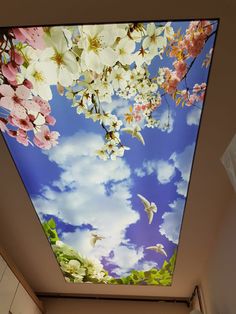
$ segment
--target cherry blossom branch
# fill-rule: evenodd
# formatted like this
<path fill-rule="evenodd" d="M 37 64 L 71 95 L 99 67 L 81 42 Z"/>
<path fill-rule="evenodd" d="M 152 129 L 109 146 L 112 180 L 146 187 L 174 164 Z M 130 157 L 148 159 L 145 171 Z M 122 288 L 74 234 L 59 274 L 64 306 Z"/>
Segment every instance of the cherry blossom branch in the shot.
<path fill-rule="evenodd" d="M 183 77 L 181 81 L 186 78 L 186 77 L 191 69 L 196 60 L 199 56 L 200 54 L 198 56 L 193 59 L 189 66 L 187 71 Z M 206 44 L 206 43 L 209 39 L 209 38 L 215 34 L 216 34 L 216 31 L 213 31 L 207 38 L 204 45 Z"/>

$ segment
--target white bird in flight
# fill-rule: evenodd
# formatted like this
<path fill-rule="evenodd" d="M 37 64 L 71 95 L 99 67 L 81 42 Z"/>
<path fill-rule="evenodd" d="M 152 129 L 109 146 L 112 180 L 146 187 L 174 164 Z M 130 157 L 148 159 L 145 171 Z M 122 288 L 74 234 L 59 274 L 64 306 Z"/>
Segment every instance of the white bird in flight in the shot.
<path fill-rule="evenodd" d="M 143 137 L 140 131 L 141 131 L 141 128 L 139 126 L 135 126 L 134 128 L 129 127 L 125 128 L 122 128 L 121 130 L 127 133 L 132 135 L 132 137 L 134 137 L 138 139 L 144 146 L 145 144 L 145 142 Z"/>
<path fill-rule="evenodd" d="M 152 250 L 156 251 L 156 252 L 166 256 L 167 258 L 167 254 L 165 250 L 164 251 L 164 246 L 161 244 L 157 244 L 154 246 L 146 247 L 146 249 Z"/>
<path fill-rule="evenodd" d="M 153 219 L 154 213 L 158 212 L 157 211 L 157 207 L 155 203 L 153 202 L 150 203 L 145 197 L 140 194 L 137 194 L 137 195 L 140 199 L 142 202 L 144 206 L 144 210 L 145 210 L 148 216 L 149 222 L 149 224 L 151 224 Z"/>
<path fill-rule="evenodd" d="M 97 241 L 99 241 L 105 239 L 105 237 L 97 235 L 98 234 L 92 234 L 91 236 L 90 243 L 92 247 L 95 247 Z"/>

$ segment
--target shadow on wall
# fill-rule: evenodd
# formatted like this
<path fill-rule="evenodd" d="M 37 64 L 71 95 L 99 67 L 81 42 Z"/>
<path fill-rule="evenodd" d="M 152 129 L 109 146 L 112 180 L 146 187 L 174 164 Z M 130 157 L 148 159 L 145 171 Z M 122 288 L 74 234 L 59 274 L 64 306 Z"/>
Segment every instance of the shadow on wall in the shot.
<path fill-rule="evenodd" d="M 235 193 L 228 207 L 226 203 L 225 214 L 222 220 L 221 228 L 220 228 L 216 242 L 215 248 L 209 260 L 205 274 L 202 278 L 202 284 L 201 284 L 207 309 L 207 314 L 236 314 L 236 295 L 235 291 L 236 273 L 235 269 L 236 261 L 236 250 L 235 246 L 236 232 L 236 195 Z"/>

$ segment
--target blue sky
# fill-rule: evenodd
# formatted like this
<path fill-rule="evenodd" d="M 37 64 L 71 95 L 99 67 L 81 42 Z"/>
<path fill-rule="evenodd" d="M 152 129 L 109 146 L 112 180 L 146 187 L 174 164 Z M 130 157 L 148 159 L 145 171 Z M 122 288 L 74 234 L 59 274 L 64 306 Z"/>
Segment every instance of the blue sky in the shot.
<path fill-rule="evenodd" d="M 156 128 L 152 129 L 146 128 L 142 131 L 145 142 L 145 146 L 124 132 L 121 136 L 122 142 L 131 149 L 125 152 L 124 158 L 113 161 L 102 161 L 92 155 L 91 148 L 102 142 L 103 130 L 99 124 L 85 118 L 81 115 L 77 115 L 69 100 L 57 94 L 56 88 L 52 86 L 53 98 L 50 102 L 53 115 L 57 121 L 54 128 L 61 134 L 58 146 L 46 152 L 32 146 L 24 147 L 11 138 L 4 136 L 31 199 L 42 221 L 52 217 L 56 220 L 60 236 L 66 242 L 83 254 L 100 259 L 108 271 L 115 276 L 126 275 L 132 268 L 139 269 L 148 269 L 152 267 L 161 267 L 166 257 L 145 248 L 160 243 L 164 245 L 169 260 L 177 246 L 179 233 L 186 197 L 186 193 L 198 131 L 201 104 L 197 103 L 198 107 L 176 107 L 170 96 L 166 96 L 170 107 L 170 126 L 168 133 Z M 207 43 L 188 76 L 188 84 L 190 88 L 196 83 L 207 82 L 208 70 L 203 69 L 201 65 L 205 56 L 213 45 L 214 41 L 214 35 Z M 144 195 L 147 199 L 156 203 L 158 210 L 154 217 L 152 224 L 148 225 L 148 220 L 142 204 L 137 196 L 138 193 Z M 91 248 L 88 242 L 92 229 L 105 237 L 95 248 Z M 150 72 L 155 73 L 160 66 L 170 66 L 173 61 L 165 58 L 161 61 L 156 58 L 150 67 Z M 167 104 L 165 100 L 158 112 L 159 117 L 164 123 L 166 120 Z M 116 98 L 115 100 L 119 106 L 129 106 L 128 101 Z M 188 23 L 173 22 L 174 29 L 181 27 L 185 29 Z"/>

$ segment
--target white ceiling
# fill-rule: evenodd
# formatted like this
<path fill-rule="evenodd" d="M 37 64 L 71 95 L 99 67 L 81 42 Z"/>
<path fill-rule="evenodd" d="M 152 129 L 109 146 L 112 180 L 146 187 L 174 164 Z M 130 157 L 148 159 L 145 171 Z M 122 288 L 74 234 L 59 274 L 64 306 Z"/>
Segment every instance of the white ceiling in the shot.
<path fill-rule="evenodd" d="M 212 69 L 209 84 L 194 164 L 187 205 L 185 212 L 173 283 L 172 287 L 119 286 L 84 284 L 70 284 L 66 283 L 55 259 L 14 165 L 1 137 L 0 139 L 0 243 L 16 263 L 28 282 L 35 291 L 46 293 L 73 293 L 146 296 L 185 297 L 191 294 L 193 286 L 197 283 L 213 247 L 215 238 L 220 226 L 220 222 L 233 190 L 219 160 L 235 131 L 236 110 L 235 99 L 235 82 L 236 64 L 234 59 L 236 50 L 235 37 L 235 21 L 236 3 L 232 0 L 224 0 L 218 5 L 214 2 L 200 0 L 196 2 L 184 1 L 162 1 L 148 0 L 144 2 L 132 1 L 114 1 L 104 0 L 99 2 L 88 0 L 82 2 L 67 0 L 64 5 L 56 1 L 41 0 L 39 5 L 32 1 L 24 0 L 22 1 L 8 1 L 1 5 L 0 18 L 0 26 L 15 25 L 32 25 L 72 23 L 114 22 L 121 21 L 193 18 L 220 18 L 220 23 Z"/>

